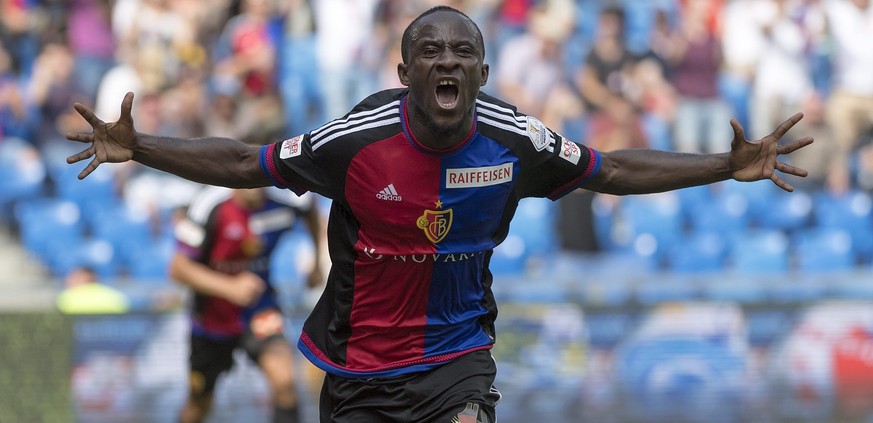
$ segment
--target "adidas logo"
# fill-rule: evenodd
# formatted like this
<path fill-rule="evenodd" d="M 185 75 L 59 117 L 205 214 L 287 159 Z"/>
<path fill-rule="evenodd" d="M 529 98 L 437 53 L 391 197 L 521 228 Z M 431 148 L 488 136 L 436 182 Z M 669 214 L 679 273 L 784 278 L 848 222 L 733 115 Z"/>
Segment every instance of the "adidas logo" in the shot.
<path fill-rule="evenodd" d="M 377 193 L 376 196 L 378 199 L 390 201 L 402 201 L 402 197 L 398 194 L 393 184 L 389 184 L 387 187 L 383 188 L 383 190 Z"/>

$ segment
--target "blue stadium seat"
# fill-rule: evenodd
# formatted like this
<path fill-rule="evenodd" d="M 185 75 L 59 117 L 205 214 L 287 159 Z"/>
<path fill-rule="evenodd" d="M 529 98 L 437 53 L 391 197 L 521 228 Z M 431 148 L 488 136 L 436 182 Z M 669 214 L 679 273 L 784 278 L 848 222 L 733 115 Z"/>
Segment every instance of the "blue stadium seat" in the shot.
<path fill-rule="evenodd" d="M 87 163 L 55 168 L 51 175 L 55 185 L 57 197 L 75 202 L 82 210 L 84 214 L 89 215 L 93 210 L 114 206 L 121 200 L 116 190 L 114 168 L 106 165 L 100 166 L 85 179 L 79 180 L 77 176 Z"/>
<path fill-rule="evenodd" d="M 699 232 L 695 231 L 683 236 L 681 240 L 667 252 L 666 261 L 667 269 L 677 273 L 713 273 L 722 271 L 725 267 L 725 258 L 728 243 L 724 237 L 716 232 Z"/>
<path fill-rule="evenodd" d="M 90 230 L 94 236 L 110 243 L 117 257 L 119 264 L 124 267 L 130 266 L 132 262 L 138 260 L 137 254 L 141 246 L 149 245 L 157 240 L 152 231 L 151 222 L 147 214 L 130 210 L 120 203 L 116 205 L 109 205 L 93 211 L 87 218 Z"/>
<path fill-rule="evenodd" d="M 133 253 L 135 257 L 127 266 L 128 276 L 136 282 L 162 284 L 169 283 L 168 268 L 173 255 L 175 251 L 175 244 L 173 239 L 159 238 L 156 240 L 146 244 L 136 246 Z"/>
<path fill-rule="evenodd" d="M 754 223 L 763 228 L 776 229 L 787 231 L 797 230 L 806 226 L 810 223 L 813 209 L 812 198 L 808 193 L 798 190 L 791 193 L 781 191 L 777 191 L 771 196 L 766 208 L 762 213 L 758 213 L 753 220 Z"/>
<path fill-rule="evenodd" d="M 790 266 L 789 255 L 789 238 L 783 231 L 766 229 L 750 229 L 736 238 L 729 246 L 727 262 L 728 269 L 741 274 L 764 274 L 783 273 L 788 271 Z"/>
<path fill-rule="evenodd" d="M 690 231 L 714 234 L 718 234 L 724 238 L 726 242 L 731 242 L 737 233 L 745 231 L 749 226 L 749 201 L 746 196 L 736 193 L 727 193 L 711 198 L 707 201 L 694 204 L 688 216 L 689 227 Z"/>
<path fill-rule="evenodd" d="M 38 196 L 43 193 L 46 176 L 45 166 L 40 159 L 37 151 L 26 142 L 17 138 L 1 138 L 0 143 L 0 219 L 8 211 L 6 206 L 12 207 L 13 202 Z"/>
<path fill-rule="evenodd" d="M 680 189 L 675 191 L 679 198 L 681 210 L 686 220 L 692 218 L 692 213 L 698 205 L 711 202 L 713 198 L 710 186 L 706 185 L 702 185 Z"/>
<path fill-rule="evenodd" d="M 510 234 L 503 242 L 495 248 L 489 263 L 489 268 L 492 274 L 496 277 L 510 277 L 523 275 L 526 269 L 529 256 L 527 244 L 519 235 Z"/>
<path fill-rule="evenodd" d="M 102 239 L 87 237 L 78 241 L 71 251 L 68 246 L 60 244 L 53 244 L 49 247 L 52 252 L 48 260 L 49 268 L 55 276 L 62 278 L 75 268 L 86 267 L 93 269 L 101 282 L 112 283 L 120 276 L 121 270 L 117 257 L 110 243 Z"/>
<path fill-rule="evenodd" d="M 524 243 L 528 254 L 532 256 L 543 257 L 557 250 L 559 243 L 557 237 L 555 225 L 558 210 L 557 203 L 544 198 L 525 198 L 519 202 L 512 224 L 509 229 L 509 234 L 519 236 Z"/>
<path fill-rule="evenodd" d="M 627 242 L 626 246 L 627 250 L 642 256 L 649 256 L 656 260 L 660 259 L 678 240 L 684 225 L 679 198 L 674 192 L 628 197 L 622 198 L 617 209 L 625 232 L 623 236 Z"/>
<path fill-rule="evenodd" d="M 856 265 L 856 257 L 852 244 L 852 236 L 847 230 L 837 228 L 816 227 L 801 230 L 795 233 L 793 247 L 796 269 L 803 272 L 831 272 L 852 270 Z"/>
<path fill-rule="evenodd" d="M 747 216 L 751 222 L 758 222 L 760 218 L 763 214 L 770 213 L 770 203 L 774 195 L 778 194 L 780 189 L 769 181 L 743 182 L 732 180 L 727 180 L 715 184 L 711 186 L 714 197 L 722 196 L 739 195 L 745 198 L 748 204 Z"/>
<path fill-rule="evenodd" d="M 26 250 L 43 263 L 48 263 L 53 245 L 60 251 L 68 254 L 74 250 L 84 236 L 84 226 L 81 221 L 79 207 L 74 203 L 69 201 L 50 198 L 37 198 L 20 202 L 15 205 L 14 215 L 19 227 L 22 241 Z"/>
<path fill-rule="evenodd" d="M 299 248 L 304 248 L 306 243 L 312 242 L 305 238 L 301 231 L 291 231 L 283 234 L 277 243 L 271 255 L 270 264 L 272 282 L 278 286 L 299 286 L 305 278 L 305 274 L 297 265 L 297 256 Z"/>
<path fill-rule="evenodd" d="M 855 191 L 839 195 L 823 192 L 817 193 L 814 197 L 813 222 L 814 226 L 846 230 L 851 236 L 853 249 L 860 258 L 868 262 L 873 255 L 873 199 L 870 194 L 862 191 Z"/>
<path fill-rule="evenodd" d="M 599 247 L 604 251 L 613 251 L 620 248 L 621 240 L 615 238 L 615 216 L 617 204 L 616 203 L 617 198 L 613 196 L 602 194 L 595 194 L 591 204 L 592 210 L 593 228 Z"/>

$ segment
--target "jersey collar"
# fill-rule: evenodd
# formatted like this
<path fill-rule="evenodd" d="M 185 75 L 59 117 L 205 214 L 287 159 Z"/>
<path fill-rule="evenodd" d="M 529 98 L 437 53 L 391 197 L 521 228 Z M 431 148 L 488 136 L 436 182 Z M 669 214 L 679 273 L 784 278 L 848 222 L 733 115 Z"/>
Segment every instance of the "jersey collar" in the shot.
<path fill-rule="evenodd" d="M 408 114 L 406 106 L 408 95 L 402 98 L 399 104 L 401 119 L 401 126 L 404 134 L 409 142 L 417 149 L 425 154 L 439 156 L 447 156 L 455 153 L 463 149 L 473 138 L 477 130 L 477 115 L 476 108 L 474 108 L 473 124 L 467 137 L 462 142 L 455 146 L 444 150 L 434 149 L 426 146 L 416 139 L 409 128 Z"/>

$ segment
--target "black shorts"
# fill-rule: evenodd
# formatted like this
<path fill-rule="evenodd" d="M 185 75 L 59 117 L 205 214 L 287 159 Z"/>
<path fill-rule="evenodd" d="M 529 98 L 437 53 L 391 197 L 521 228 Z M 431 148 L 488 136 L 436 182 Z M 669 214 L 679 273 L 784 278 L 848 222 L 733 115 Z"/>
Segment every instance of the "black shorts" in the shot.
<path fill-rule="evenodd" d="M 273 342 L 286 342 L 281 321 L 276 321 L 277 316 L 281 320 L 281 314 L 276 310 L 269 310 L 253 318 L 246 332 L 241 336 L 218 340 L 192 333 L 190 340 L 190 354 L 189 358 L 190 384 L 192 392 L 208 394 L 213 392 L 217 379 L 221 374 L 230 370 L 234 365 L 233 352 L 238 348 L 244 350 L 250 359 L 257 364 L 258 360 L 266 345 Z"/>
<path fill-rule="evenodd" d="M 462 356 L 431 371 L 386 379 L 349 379 L 327 374 L 320 399 L 320 418 L 322 423 L 385 423 L 389 422 L 406 423 L 495 422 L 495 408 L 501 394 L 493 387 L 496 371 L 496 365 L 489 351 L 481 350 Z"/>

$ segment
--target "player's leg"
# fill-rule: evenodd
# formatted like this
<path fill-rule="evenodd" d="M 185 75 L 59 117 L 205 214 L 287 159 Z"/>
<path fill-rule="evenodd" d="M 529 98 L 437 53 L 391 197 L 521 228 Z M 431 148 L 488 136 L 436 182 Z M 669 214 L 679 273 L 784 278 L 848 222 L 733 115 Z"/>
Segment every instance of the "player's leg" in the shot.
<path fill-rule="evenodd" d="M 258 360 L 258 364 L 264 373 L 272 392 L 274 408 L 274 422 L 290 423 L 299 421 L 298 414 L 298 401 L 295 386 L 294 359 L 292 347 L 284 339 L 276 337 L 264 345 Z"/>
<path fill-rule="evenodd" d="M 273 399 L 273 423 L 296 423 L 300 421 L 295 380 L 295 359 L 293 349 L 284 336 L 284 327 L 282 317 L 278 310 L 269 309 L 256 314 L 251 320 L 249 330 L 245 336 L 243 345 L 250 358 L 258 365 L 264 374 L 270 387 Z"/>
<path fill-rule="evenodd" d="M 412 420 L 417 422 L 438 423 L 496 423 L 496 406 L 502 395 L 493 385 L 496 374 L 496 364 L 488 350 L 474 352 L 460 357 L 445 365 L 422 375 L 409 385 L 409 389 L 413 404 L 420 404 L 413 408 Z"/>
<path fill-rule="evenodd" d="M 196 423 L 203 422 L 211 409 L 215 386 L 219 375 L 230 369 L 233 365 L 233 351 L 237 343 L 236 339 L 228 341 L 215 341 L 192 335 L 190 344 L 189 371 L 189 390 L 188 397 L 180 412 L 179 419 L 180 423 Z"/>

